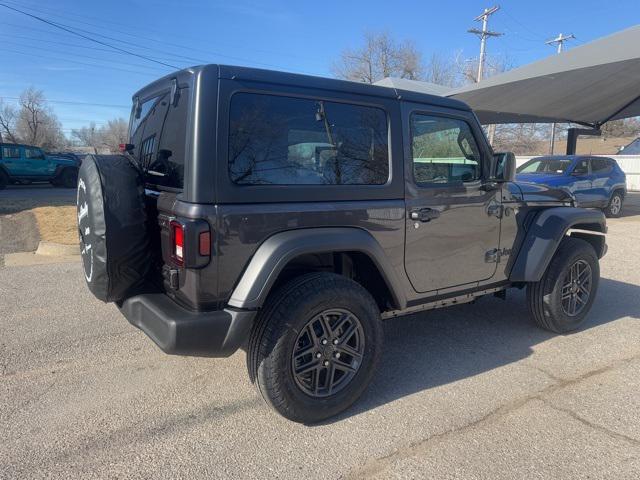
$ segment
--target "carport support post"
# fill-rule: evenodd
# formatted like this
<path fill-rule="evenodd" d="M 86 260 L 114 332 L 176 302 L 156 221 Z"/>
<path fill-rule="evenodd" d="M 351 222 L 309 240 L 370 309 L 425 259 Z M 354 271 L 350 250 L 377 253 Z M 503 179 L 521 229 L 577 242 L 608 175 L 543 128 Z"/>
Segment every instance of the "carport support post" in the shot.
<path fill-rule="evenodd" d="M 578 138 L 580 135 L 589 136 L 600 136 L 602 131 L 598 128 L 590 129 L 572 128 L 569 128 L 567 132 L 568 134 L 567 140 L 566 155 L 576 155 L 577 143 Z"/>

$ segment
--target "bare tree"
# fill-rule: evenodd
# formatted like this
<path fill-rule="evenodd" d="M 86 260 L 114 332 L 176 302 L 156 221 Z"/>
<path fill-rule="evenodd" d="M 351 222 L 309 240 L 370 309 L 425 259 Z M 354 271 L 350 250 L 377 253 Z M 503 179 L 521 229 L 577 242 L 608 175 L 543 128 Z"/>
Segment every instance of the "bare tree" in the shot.
<path fill-rule="evenodd" d="M 45 149 L 54 149 L 61 148 L 67 143 L 62 131 L 60 122 L 50 108 L 42 91 L 29 86 L 20 96 L 18 110 L 11 108 L 3 108 L 3 128 L 5 135 L 9 136 L 9 130 L 15 142 L 21 142 L 41 147 Z"/>
<path fill-rule="evenodd" d="M 606 138 L 625 137 L 640 136 L 640 117 L 633 117 L 635 118 L 630 118 L 610 121 L 604 124 L 601 129 L 602 131 L 602 136 Z"/>
<path fill-rule="evenodd" d="M 487 55 L 485 59 L 484 76 L 489 77 L 512 69 L 515 65 L 513 60 L 508 54 L 502 54 L 500 55 Z M 477 83 L 477 75 L 479 58 L 475 57 L 470 59 L 462 59 L 460 53 L 456 57 L 456 61 L 461 79 L 463 84 L 473 83 Z"/>
<path fill-rule="evenodd" d="M 441 54 L 437 53 L 433 53 L 430 58 L 426 66 L 425 71 L 424 80 L 433 83 L 445 86 L 454 87 L 459 86 L 461 83 L 457 64 L 454 57 L 448 58 Z"/>
<path fill-rule="evenodd" d="M 0 98 L 0 141 L 7 141 L 13 143 L 19 143 L 16 122 L 17 124 L 18 113 L 16 108 L 12 105 L 6 103 Z"/>
<path fill-rule="evenodd" d="M 126 143 L 128 135 L 128 123 L 122 118 L 117 118 L 108 121 L 106 125 L 98 128 L 93 121 L 87 126 L 81 128 L 72 130 L 72 136 L 81 145 L 93 148 L 95 153 L 98 153 L 98 149 L 105 149 L 112 153 L 118 153 L 120 144 Z"/>
<path fill-rule="evenodd" d="M 102 146 L 108 148 L 110 152 L 115 153 L 119 151 L 119 145 L 127 142 L 128 136 L 128 122 L 122 118 L 115 118 L 117 119 L 109 120 L 107 124 L 101 128 L 99 133 Z"/>
<path fill-rule="evenodd" d="M 333 65 L 334 74 L 339 78 L 366 83 L 373 83 L 386 77 L 398 77 L 417 80 L 422 79 L 424 75 L 424 69 L 421 56 L 417 49 L 411 42 L 399 43 L 392 38 L 387 32 L 365 34 L 364 45 L 355 49 L 347 49 L 342 52 L 340 60 Z"/>
<path fill-rule="evenodd" d="M 90 147 L 94 149 L 94 153 L 98 154 L 98 148 L 101 144 L 100 133 L 96 127 L 95 122 L 91 122 L 88 127 L 83 127 L 79 129 L 73 129 L 71 135 L 73 137 L 80 143 L 84 146 Z"/>

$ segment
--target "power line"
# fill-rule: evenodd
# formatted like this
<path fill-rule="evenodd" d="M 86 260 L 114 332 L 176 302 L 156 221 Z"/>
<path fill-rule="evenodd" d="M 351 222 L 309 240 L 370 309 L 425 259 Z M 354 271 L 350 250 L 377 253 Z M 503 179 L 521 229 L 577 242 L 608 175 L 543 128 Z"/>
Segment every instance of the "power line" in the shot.
<path fill-rule="evenodd" d="M 104 38 L 135 47 L 139 49 L 155 52 L 167 53 L 166 50 L 162 50 L 141 46 L 137 44 L 92 32 L 87 33 L 92 33 L 92 35 Z M 185 56 L 173 53 L 171 53 L 171 57 L 175 60 L 184 61 L 195 62 L 199 64 L 204 63 L 210 63 L 209 61 L 192 57 Z M 36 32 L 51 34 L 51 31 L 39 29 L 29 26 L 17 25 L 0 21 L 0 25 L 6 25 L 16 27 L 22 29 L 26 29 Z M 111 49 L 103 49 L 115 54 L 123 54 L 122 52 L 110 50 Z M 87 48 L 99 48 L 97 47 L 84 47 Z M 42 41 L 49 41 L 51 40 L 45 39 Z M 153 57 L 159 59 L 162 57 Z M 169 61 L 173 61 L 170 58 Z"/>
<path fill-rule="evenodd" d="M 0 36 L 17 39 L 21 39 L 44 43 L 47 44 L 58 45 L 75 48 L 104 52 L 121 55 L 121 52 L 116 52 L 110 49 L 89 45 L 82 45 L 75 43 L 62 42 L 41 38 L 37 38 L 14 34 L 0 33 Z M 46 32 L 43 30 L 30 28 L 30 30 L 38 32 Z M 5 25 L 16 26 L 16 25 L 0 22 L 0 25 Z M 144 68 L 158 68 L 160 67 L 146 66 L 145 64 Z M 166 61 L 173 61 L 172 59 L 164 58 Z M 159 59 L 163 59 L 160 57 L 155 57 Z M 20 25 L 19 28 L 23 28 Z M 140 66 L 144 65 L 138 64 Z"/>
<path fill-rule="evenodd" d="M 103 68 L 101 69 L 107 68 L 113 70 L 142 75 L 149 77 L 154 75 L 148 72 L 143 72 L 126 69 L 105 65 L 90 64 L 90 63 L 75 61 L 73 60 L 36 54 L 28 52 L 19 51 L 11 49 L 4 49 L 0 48 L 0 51 L 6 52 L 10 54 L 16 54 L 34 57 L 39 58 L 43 58 L 49 60 L 56 60 L 62 62 L 67 62 L 90 67 Z"/>
<path fill-rule="evenodd" d="M 120 52 L 127 54 L 174 69 L 179 69 L 179 67 L 163 62 L 159 61 L 147 56 L 138 54 L 121 48 L 80 33 L 59 24 L 47 20 L 37 15 L 31 14 L 3 3 L 0 3 L 0 5 L 10 10 L 17 12 L 54 27 L 72 34 L 101 45 L 106 46 Z"/>
<path fill-rule="evenodd" d="M 59 104 L 80 105 L 101 107 L 110 108 L 114 108 L 131 109 L 131 106 L 114 104 L 106 104 L 75 101 L 51 100 L 47 99 L 47 103 Z M 0 95 L 0 99 L 6 99 L 18 101 L 21 99 L 18 97 L 4 96 Z"/>
<path fill-rule="evenodd" d="M 172 47 L 205 54 L 240 62 L 246 64 L 278 69 L 283 69 L 305 74 L 317 75 L 317 73 L 308 71 L 286 68 L 279 65 L 257 61 L 236 56 L 195 48 L 189 45 L 184 45 L 172 43 L 119 30 L 112 30 L 132 37 L 165 45 Z M 76 32 L 82 32 L 89 34 L 93 37 L 99 37 L 145 50 L 155 52 L 166 53 L 166 50 L 160 50 L 145 46 L 143 47 L 136 43 L 105 35 L 77 27 L 57 22 L 50 22 L 59 28 L 63 28 L 68 32 L 77 35 L 81 35 Z M 204 60 L 173 53 L 172 56 L 181 58 L 201 64 L 206 63 L 215 63 L 210 60 Z M 81 23 L 95 26 L 99 28 L 105 28 L 97 25 L 70 19 L 71 22 Z M 159 57 L 149 57 L 153 62 Z M 63 16 L 54 14 L 48 14 L 63 18 Z M 28 15 L 35 16 L 26 12 L 20 12 Z M 31 6 L 30 10 L 38 11 Z M 5 3 L 0 4 L 10 8 Z M 127 53 L 135 53 L 124 50 Z M 272 52 L 280 55 L 280 52 Z M 103 45 L 108 45 L 105 41 Z"/>
<path fill-rule="evenodd" d="M 154 33 L 158 31 L 143 27 L 145 25 L 128 25 L 121 22 L 105 21 L 104 19 L 68 12 L 64 12 L 66 15 L 61 15 L 59 10 L 55 10 L 55 14 L 51 9 L 39 7 L 37 8 L 32 5 L 27 7 L 14 1 L 5 0 L 5 2 L 24 9 L 47 14 L 55 17 L 62 18 L 68 21 L 95 27 L 101 29 L 105 29 L 104 24 L 116 25 L 120 27 L 129 27 L 138 31 L 144 31 Z M 126 31 L 109 28 L 109 31 L 117 32 L 132 37 L 137 38 L 192 51 L 200 51 L 200 52 L 257 64 L 261 64 L 253 60 L 221 54 L 216 52 L 195 49 L 191 46 L 177 44 L 143 36 Z M 307 56 L 296 55 L 289 53 L 256 48 L 252 48 L 252 51 L 271 54 L 282 56 L 283 55 L 298 59 L 309 60 Z M 182 38 L 189 41 L 207 42 L 203 39 L 182 37 L 173 35 L 172 38 Z M 98 21 L 99 24 L 68 18 L 73 17 Z M 277 66 L 262 63 L 262 65 L 273 66 L 277 68 L 283 68 Z M 232 44 L 226 44 L 236 46 Z"/>
<path fill-rule="evenodd" d="M 61 52 L 58 50 L 50 49 L 38 46 L 28 45 L 16 42 L 8 41 L 3 41 L 2 45 L 14 45 L 21 48 L 37 49 L 39 51 L 50 52 L 63 55 L 70 54 L 74 57 L 87 59 L 96 61 L 116 64 L 118 65 L 131 66 L 139 68 L 153 70 L 147 73 L 157 74 L 161 67 L 124 62 L 100 58 L 93 56 L 85 55 L 74 53 Z M 143 74 L 148 72 L 139 72 Z"/>

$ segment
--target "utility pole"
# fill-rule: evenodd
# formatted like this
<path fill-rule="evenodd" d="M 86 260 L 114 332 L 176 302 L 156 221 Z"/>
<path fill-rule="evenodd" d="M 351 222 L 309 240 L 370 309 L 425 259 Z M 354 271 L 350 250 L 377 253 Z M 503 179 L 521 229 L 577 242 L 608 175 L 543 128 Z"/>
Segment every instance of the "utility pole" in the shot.
<path fill-rule="evenodd" d="M 503 33 L 494 32 L 488 30 L 488 20 L 491 15 L 497 12 L 500 8 L 498 5 L 490 8 L 485 8 L 482 14 L 474 18 L 474 21 L 482 21 L 482 30 L 474 29 L 469 29 L 468 32 L 477 35 L 481 39 L 480 48 L 480 54 L 478 68 L 478 72 L 476 81 L 479 82 L 483 79 L 484 67 L 486 56 L 486 42 L 489 37 L 494 37 L 501 36 Z"/>
<path fill-rule="evenodd" d="M 561 32 L 557 37 L 549 41 L 545 42 L 545 44 L 554 46 L 552 45 L 557 44 L 557 55 L 563 52 L 563 46 L 564 42 L 576 37 L 572 34 L 564 36 Z M 551 128 L 550 148 L 549 151 L 550 155 L 554 155 L 554 148 L 556 129 L 556 123 L 552 123 Z"/>
<path fill-rule="evenodd" d="M 477 35 L 481 39 L 480 48 L 480 52 L 476 82 L 480 82 L 482 80 L 484 73 L 484 68 L 486 57 L 486 42 L 488 38 L 501 36 L 502 33 L 495 32 L 488 30 L 488 20 L 491 15 L 497 12 L 500 8 L 498 5 L 490 8 L 485 8 L 482 14 L 474 18 L 474 21 L 482 21 L 482 30 L 474 29 L 469 29 L 468 32 Z M 489 125 L 489 142 L 493 145 L 495 134 L 495 125 Z"/>

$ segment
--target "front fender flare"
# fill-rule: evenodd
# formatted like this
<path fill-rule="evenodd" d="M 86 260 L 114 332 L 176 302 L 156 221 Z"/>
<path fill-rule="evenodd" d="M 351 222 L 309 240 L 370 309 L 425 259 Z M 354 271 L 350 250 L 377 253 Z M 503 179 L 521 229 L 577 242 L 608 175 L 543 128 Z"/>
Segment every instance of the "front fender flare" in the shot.
<path fill-rule="evenodd" d="M 374 262 L 387 285 L 396 305 L 402 305 L 406 303 L 402 294 L 402 289 L 382 247 L 367 231 L 358 228 L 338 227 L 313 228 L 287 231 L 275 234 L 262 243 L 252 258 L 231 296 L 228 305 L 235 308 L 252 309 L 261 308 L 279 274 L 292 259 L 307 253 L 347 252 L 348 251 L 365 253 Z"/>
<path fill-rule="evenodd" d="M 536 282 L 541 279 L 560 243 L 570 228 L 579 229 L 582 235 L 589 235 L 589 231 L 600 237 L 606 232 L 606 221 L 604 215 L 601 211 L 570 207 L 555 207 L 543 210 L 539 213 L 531 224 L 522 243 L 510 273 L 509 279 L 513 282 Z M 606 248 L 602 239 L 600 251 L 596 251 L 598 257 L 603 256 Z"/>

